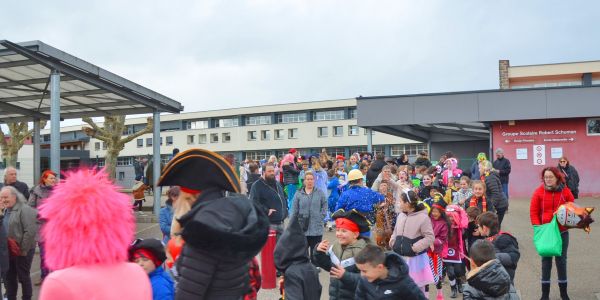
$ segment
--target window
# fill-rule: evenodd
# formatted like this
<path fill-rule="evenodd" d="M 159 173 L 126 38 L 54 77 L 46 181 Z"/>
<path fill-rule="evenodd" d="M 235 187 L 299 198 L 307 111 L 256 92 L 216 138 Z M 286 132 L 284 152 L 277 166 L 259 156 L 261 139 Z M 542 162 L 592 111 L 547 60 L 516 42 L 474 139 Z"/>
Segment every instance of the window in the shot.
<path fill-rule="evenodd" d="M 152 138 L 146 138 L 146 147 L 151 147 L 153 144 Z"/>
<path fill-rule="evenodd" d="M 587 135 L 594 136 L 600 136 L 600 118 L 589 118 L 591 119 L 587 119 Z"/>
<path fill-rule="evenodd" d="M 359 132 L 358 126 L 354 125 L 349 125 L 348 128 L 348 135 L 351 136 L 356 136 L 360 133 Z"/>
<path fill-rule="evenodd" d="M 95 142 L 95 150 L 98 151 L 100 150 L 100 142 Z"/>
<path fill-rule="evenodd" d="M 207 142 L 207 135 L 205 134 L 199 134 L 198 137 L 198 143 L 201 144 L 206 144 Z"/>
<path fill-rule="evenodd" d="M 364 135 L 368 135 L 368 129 L 366 128 L 364 128 Z M 376 132 L 372 130 L 371 133 L 373 135 L 375 135 Z"/>
<path fill-rule="evenodd" d="M 107 145 L 106 142 L 102 142 L 102 150 L 106 150 L 107 149 Z"/>
<path fill-rule="evenodd" d="M 270 131 L 268 130 L 262 130 L 261 133 L 261 140 L 270 140 Z"/>
<path fill-rule="evenodd" d="M 255 131 L 248 131 L 248 139 L 249 141 L 253 141 L 257 140 L 257 132 Z"/>
<path fill-rule="evenodd" d="M 210 134 L 210 142 L 213 143 L 218 143 L 219 137 L 218 138 L 218 133 L 214 133 Z"/>
<path fill-rule="evenodd" d="M 230 133 L 222 133 L 222 142 L 227 143 L 231 141 L 231 137 Z"/>
<path fill-rule="evenodd" d="M 196 136 L 192 135 L 187 135 L 187 142 L 188 146 L 190 144 L 194 144 L 194 137 Z"/>
<path fill-rule="evenodd" d="M 403 154 L 404 153 L 410 156 L 414 156 L 418 155 L 419 152 L 428 150 L 427 149 L 427 145 L 425 144 L 407 144 L 403 145 L 392 145 L 390 148 L 390 152 L 391 156 L 397 157 Z"/>
<path fill-rule="evenodd" d="M 173 145 L 173 137 L 171 136 L 167 136 L 166 139 L 166 145 L 169 146 Z"/>
<path fill-rule="evenodd" d="M 335 120 L 339 120 L 344 119 L 344 111 L 342 110 L 333 110 L 329 111 L 323 111 L 313 112 L 313 121 L 318 121 Z"/>
<path fill-rule="evenodd" d="M 288 129 L 288 138 L 291 139 L 297 139 L 298 137 L 298 129 L 296 128 L 291 128 L 293 129 Z"/>
<path fill-rule="evenodd" d="M 289 113 L 285 114 L 281 114 L 277 116 L 278 122 L 279 123 L 293 123 L 306 122 L 307 118 L 307 114 L 305 113 Z"/>
<path fill-rule="evenodd" d="M 119 172 L 118 175 L 118 179 L 119 181 L 123 181 L 125 178 L 125 172 Z"/>
<path fill-rule="evenodd" d="M 270 151 L 248 151 L 250 152 L 246 152 L 246 159 L 249 159 L 254 161 L 265 160 L 269 158 L 270 156 L 275 154 L 274 152 Z"/>
<path fill-rule="evenodd" d="M 133 165 L 133 157 L 118 157 L 117 160 L 117 166 L 128 166 Z"/>
<path fill-rule="evenodd" d="M 270 124 L 272 123 L 272 119 L 270 115 L 263 115 L 259 116 L 252 116 L 246 117 L 245 121 L 245 125 L 265 125 Z"/>
<path fill-rule="evenodd" d="M 333 136 L 339 137 L 343 135 L 343 126 L 334 126 L 333 129 Z"/>
<path fill-rule="evenodd" d="M 204 129 L 209 128 L 209 124 L 208 120 L 200 120 L 202 121 L 198 121 L 190 122 L 189 125 L 189 129 Z"/>
<path fill-rule="evenodd" d="M 327 137 L 328 135 L 328 127 L 320 127 L 316 128 L 318 129 L 318 137 Z"/>
<path fill-rule="evenodd" d="M 326 148 L 327 153 L 331 156 L 334 157 L 338 155 L 345 155 L 345 149 L 343 148 Z"/>
<path fill-rule="evenodd" d="M 170 161 L 171 157 L 169 154 L 163 154 L 165 155 L 161 155 L 161 163 L 165 165 Z"/>
<path fill-rule="evenodd" d="M 159 145 L 162 146 L 163 144 L 163 140 L 161 136 L 159 140 L 160 141 Z"/>
<path fill-rule="evenodd" d="M 237 118 L 226 118 L 224 119 L 219 119 L 217 123 L 215 125 L 220 128 L 233 127 L 239 126 L 239 119 Z"/>
<path fill-rule="evenodd" d="M 144 142 L 143 139 L 137 139 L 137 147 L 139 148 L 143 147 Z"/>
<path fill-rule="evenodd" d="M 275 136 L 274 138 L 275 140 L 279 140 L 284 138 L 284 130 L 282 129 L 277 129 L 275 130 L 274 131 Z"/>
<path fill-rule="evenodd" d="M 122 135 L 129 135 L 134 133 L 134 129 L 132 125 L 128 125 L 130 126 L 126 126 L 126 127 L 123 131 Z"/>
<path fill-rule="evenodd" d="M 96 159 L 96 166 L 101 168 L 102 167 L 106 166 L 105 165 L 105 159 L 103 158 L 99 158 L 101 159 Z"/>
<path fill-rule="evenodd" d="M 356 119 L 357 117 L 357 109 L 355 108 L 350 108 L 349 111 L 349 119 Z"/>

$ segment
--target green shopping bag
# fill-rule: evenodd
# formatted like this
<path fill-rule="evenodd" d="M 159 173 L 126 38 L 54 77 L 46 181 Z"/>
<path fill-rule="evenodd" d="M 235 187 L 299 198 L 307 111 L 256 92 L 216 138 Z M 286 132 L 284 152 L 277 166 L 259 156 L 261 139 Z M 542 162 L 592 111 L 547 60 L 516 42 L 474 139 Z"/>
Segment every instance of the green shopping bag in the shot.
<path fill-rule="evenodd" d="M 534 225 L 534 233 L 533 240 L 535 247 L 537 251 L 540 256 L 545 257 L 562 256 L 562 240 L 560 232 L 556 218 L 554 215 L 551 222 L 546 224 L 540 225 Z"/>

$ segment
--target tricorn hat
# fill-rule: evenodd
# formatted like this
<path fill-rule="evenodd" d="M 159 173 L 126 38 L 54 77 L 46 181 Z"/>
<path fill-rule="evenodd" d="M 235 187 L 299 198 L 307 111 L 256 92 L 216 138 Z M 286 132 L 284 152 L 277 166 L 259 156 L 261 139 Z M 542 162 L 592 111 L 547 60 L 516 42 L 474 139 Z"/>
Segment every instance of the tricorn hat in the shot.
<path fill-rule="evenodd" d="M 344 209 L 339 209 L 331 215 L 332 219 L 344 218 L 349 220 L 356 224 L 359 228 L 359 232 L 362 233 L 370 231 L 370 223 L 366 217 L 357 211 L 358 210 L 353 209 L 349 211 L 345 211 Z"/>
<path fill-rule="evenodd" d="M 162 174 L 158 182 L 158 186 L 181 186 L 190 189 L 201 191 L 211 187 L 219 187 L 225 190 L 237 193 L 240 191 L 239 178 L 231 165 L 220 155 L 208 150 L 202 149 L 191 149 L 180 153 L 173 158 L 162 170 Z"/>

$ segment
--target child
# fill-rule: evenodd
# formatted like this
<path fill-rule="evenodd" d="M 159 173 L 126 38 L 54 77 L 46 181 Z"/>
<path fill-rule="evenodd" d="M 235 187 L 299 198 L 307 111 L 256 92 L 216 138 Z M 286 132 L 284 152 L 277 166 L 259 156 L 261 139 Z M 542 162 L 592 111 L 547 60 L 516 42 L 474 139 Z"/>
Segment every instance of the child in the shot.
<path fill-rule="evenodd" d="M 345 166 L 343 161 L 338 161 L 337 164 L 337 168 L 336 172 L 339 179 L 340 184 L 338 185 L 342 185 L 346 184 L 347 180 L 347 174 L 345 171 Z"/>
<path fill-rule="evenodd" d="M 338 174 L 333 170 L 328 170 L 328 174 L 329 178 L 327 189 L 328 189 L 328 209 L 327 224 L 327 228 L 330 232 L 332 229 L 332 225 L 330 224 L 331 216 L 335 210 L 340 194 L 340 182 Z"/>
<path fill-rule="evenodd" d="M 378 205 L 377 204 L 376 210 L 375 221 L 376 227 L 374 231 L 377 245 L 387 250 L 391 250 L 389 246 L 389 241 L 394 228 L 397 216 L 395 212 L 395 200 L 388 188 L 389 182 L 385 180 L 379 184 L 379 193 L 385 196 L 385 201 Z"/>
<path fill-rule="evenodd" d="M 495 212 L 494 206 L 491 201 L 487 201 L 486 194 L 486 186 L 484 182 L 479 180 L 473 180 L 472 183 L 473 195 L 469 201 L 466 207 L 478 207 L 482 213 L 488 211 Z"/>
<path fill-rule="evenodd" d="M 430 195 L 429 197 L 424 199 L 423 201 L 430 207 L 436 202 L 440 200 L 444 201 L 443 190 L 441 187 L 437 186 L 432 186 L 430 190 Z"/>
<path fill-rule="evenodd" d="M 459 181 L 458 178 L 452 177 L 448 177 L 448 183 L 446 192 L 444 196 L 444 199 L 447 205 L 451 204 L 455 204 L 457 196 L 458 192 L 460 188 L 458 186 Z"/>
<path fill-rule="evenodd" d="M 429 258 L 426 251 L 433 245 L 435 238 L 431 222 L 427 210 L 424 205 L 420 204 L 416 194 L 412 191 L 406 192 L 401 192 L 400 198 L 401 202 L 400 207 L 401 211 L 398 215 L 395 228 L 390 240 L 390 245 L 396 253 L 400 254 L 404 259 L 409 267 L 409 272 L 410 276 L 425 295 L 425 286 L 435 282 L 429 264 Z"/>
<path fill-rule="evenodd" d="M 149 276 L 152 289 L 153 300 L 169 300 L 174 299 L 174 285 L 173 281 L 166 271 L 163 269 L 162 265 L 166 258 L 165 250 L 159 239 L 136 239 L 129 249 L 129 260 L 140 265 Z"/>
<path fill-rule="evenodd" d="M 471 270 L 467 275 L 467 280 L 468 284 L 464 288 L 463 299 L 498 299 L 515 300 L 519 298 L 507 272 L 496 259 L 496 254 L 494 250 L 494 246 L 488 241 L 484 240 L 478 240 L 470 250 L 470 258 Z"/>
<path fill-rule="evenodd" d="M 458 293 L 463 293 L 460 277 L 465 276 L 465 267 L 462 260 L 465 256 L 464 245 L 462 235 L 463 231 L 468 225 L 468 218 L 464 210 L 460 206 L 454 205 L 449 205 L 446 210 L 446 212 L 450 225 L 448 239 L 448 252 L 444 260 L 446 268 L 452 291 L 451 298 L 456 298 Z"/>
<path fill-rule="evenodd" d="M 479 232 L 481 236 L 485 237 L 488 241 L 492 242 L 496 250 L 496 256 L 502 264 L 510 276 L 512 282 L 514 278 L 518 262 L 520 258 L 520 254 L 516 238 L 507 232 L 499 231 L 499 224 L 497 214 L 490 212 L 480 214 L 477 219 L 479 226 Z"/>
<path fill-rule="evenodd" d="M 430 193 L 432 186 L 432 179 L 431 175 L 426 174 L 422 176 L 421 183 L 420 182 L 418 197 L 422 200 L 426 199 L 430 197 Z"/>
<path fill-rule="evenodd" d="M 458 202 L 453 202 L 453 204 L 457 204 L 463 207 L 467 208 L 469 203 L 468 201 L 470 200 L 473 194 L 472 192 L 471 185 L 471 181 L 469 177 L 465 176 L 464 176 L 460 178 L 460 185 L 459 183 L 460 188 L 458 191 L 456 199 L 454 199 Z"/>
<path fill-rule="evenodd" d="M 299 183 L 301 187 L 303 184 L 305 172 L 307 172 L 309 168 L 309 163 L 307 160 L 303 160 L 301 164 L 302 165 L 302 169 L 299 174 Z"/>
<path fill-rule="evenodd" d="M 466 211 L 469 221 L 467 229 L 465 231 L 465 235 L 464 237 L 466 244 L 465 252 L 468 254 L 470 248 L 474 243 L 475 241 L 483 238 L 479 233 L 478 229 L 477 218 L 481 213 L 480 209 L 477 207 L 467 207 Z"/>
<path fill-rule="evenodd" d="M 443 270 L 443 259 L 446 255 L 448 250 L 448 229 L 450 226 L 445 211 L 446 205 L 446 201 L 438 201 L 432 205 L 430 212 L 430 217 L 435 237 L 434 243 L 428 252 L 431 267 L 437 290 L 437 300 L 443 300 L 442 284 L 444 275 Z M 429 292 L 429 286 L 427 286 L 425 291 Z"/>
<path fill-rule="evenodd" d="M 138 212 L 142 212 L 142 203 L 146 201 L 144 191 L 149 187 L 141 181 L 142 177 L 138 175 L 135 179 L 134 184 L 132 188 L 132 193 L 134 200 L 133 208 L 138 207 Z"/>
<path fill-rule="evenodd" d="M 329 241 L 325 239 L 317 246 L 314 256 L 318 266 L 330 273 L 330 280 L 329 295 L 331 299 L 354 299 L 356 288 L 360 277 L 359 270 L 355 263 L 355 257 L 369 242 L 368 238 L 359 237 L 361 232 L 365 232 L 369 230 L 369 224 L 366 218 L 355 210 L 347 212 L 343 210 L 338 210 L 333 215 L 336 226 L 336 235 L 337 241 L 330 245 Z"/>
<path fill-rule="evenodd" d="M 357 266 L 361 272 L 362 277 L 359 282 L 354 299 L 406 299 L 425 300 L 426 298 L 408 274 L 408 267 L 401 256 L 393 252 L 389 252 L 385 253 L 381 248 L 374 245 L 367 245 L 364 249 L 359 252 L 355 259 Z"/>
<path fill-rule="evenodd" d="M 319 281 L 318 273 L 315 267 L 311 263 L 306 250 L 307 246 L 307 242 L 297 217 L 293 217 L 290 221 L 289 225 L 280 237 L 274 251 L 274 260 L 277 270 L 283 274 L 283 284 L 279 283 L 282 291 L 282 295 L 284 299 L 319 299 L 321 295 L 321 291 L 322 287 Z"/>

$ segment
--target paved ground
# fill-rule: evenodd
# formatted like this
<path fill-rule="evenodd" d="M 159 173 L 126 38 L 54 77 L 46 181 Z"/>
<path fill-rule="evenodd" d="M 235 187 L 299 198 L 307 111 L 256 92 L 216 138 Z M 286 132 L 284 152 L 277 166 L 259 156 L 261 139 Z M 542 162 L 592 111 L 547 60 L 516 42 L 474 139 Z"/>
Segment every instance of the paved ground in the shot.
<path fill-rule="evenodd" d="M 600 293 L 600 280 L 598 276 L 600 268 L 600 260 L 594 258 L 593 252 L 597 251 L 596 246 L 600 245 L 600 224 L 593 224 L 591 233 L 587 235 L 581 230 L 571 230 L 570 247 L 568 252 L 569 260 L 568 266 L 569 278 L 569 287 L 571 299 L 582 300 L 596 300 L 600 299 L 596 294 Z M 540 293 L 540 286 L 539 281 L 541 269 L 540 260 L 536 253 L 532 243 L 532 230 L 529 224 L 529 199 L 516 199 L 511 201 L 509 213 L 505 217 L 504 229 L 513 233 L 518 239 L 522 256 L 518 267 L 515 280 L 516 286 L 524 300 L 539 299 Z M 142 238 L 155 237 L 159 239 L 161 235 L 157 224 L 153 223 L 137 223 L 136 236 Z M 260 290 L 259 299 L 264 300 L 279 299 L 278 289 L 271 290 Z M 329 281 L 328 273 L 320 272 L 320 280 L 323 287 L 321 299 L 327 299 L 327 292 Z M 39 278 L 39 259 L 37 255 L 34 259 L 32 270 L 32 278 L 35 283 Z M 553 284 L 551 292 L 551 299 L 559 299 L 555 271 L 553 270 Z M 577 200 L 579 204 L 599 207 L 600 199 L 588 199 Z M 34 299 L 38 298 L 39 287 L 34 287 Z M 324 237 L 331 240 L 335 238 L 333 234 L 329 233 Z M 450 294 L 447 283 L 444 287 L 446 295 Z M 600 215 L 596 215 L 596 219 L 600 219 Z M 435 299 L 432 294 L 431 299 Z"/>

